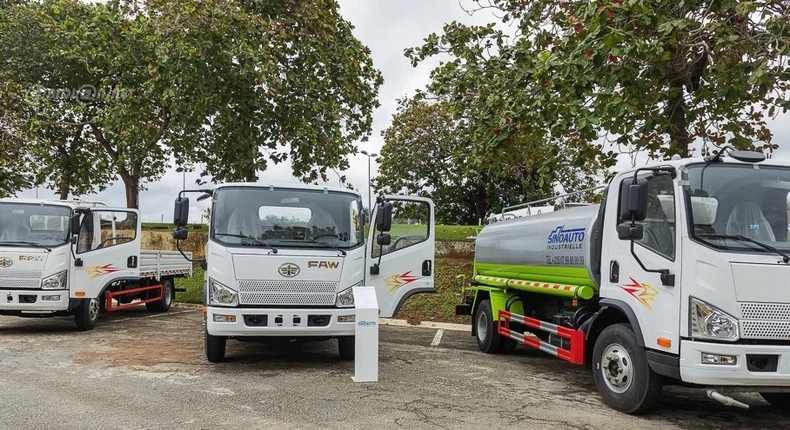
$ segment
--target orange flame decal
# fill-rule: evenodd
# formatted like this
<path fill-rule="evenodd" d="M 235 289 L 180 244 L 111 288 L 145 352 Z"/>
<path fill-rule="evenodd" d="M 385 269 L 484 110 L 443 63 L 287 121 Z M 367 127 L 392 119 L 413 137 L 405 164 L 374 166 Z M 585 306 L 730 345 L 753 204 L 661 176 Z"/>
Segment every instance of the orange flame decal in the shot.
<path fill-rule="evenodd" d="M 99 266 L 90 266 L 85 269 L 88 275 L 89 279 L 92 279 L 101 276 L 113 273 L 118 271 L 121 269 L 116 268 L 111 264 L 107 264 Z"/>
<path fill-rule="evenodd" d="M 619 286 L 625 291 L 635 298 L 652 312 L 652 304 L 659 291 L 654 288 L 654 287 L 648 284 L 638 282 L 634 279 L 629 277 L 632 283 L 630 284 Z"/>
<path fill-rule="evenodd" d="M 400 274 L 395 274 L 385 278 L 385 282 L 388 287 L 390 293 L 408 284 L 422 278 L 418 276 L 411 275 L 411 271 Z"/>

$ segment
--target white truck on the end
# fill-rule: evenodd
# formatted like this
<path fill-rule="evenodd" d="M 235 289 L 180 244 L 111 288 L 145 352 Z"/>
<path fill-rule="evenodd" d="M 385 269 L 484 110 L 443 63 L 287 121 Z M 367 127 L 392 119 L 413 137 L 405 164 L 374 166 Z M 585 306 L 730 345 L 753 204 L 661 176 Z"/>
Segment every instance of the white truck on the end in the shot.
<path fill-rule="evenodd" d="M 123 208 L 111 208 L 100 202 L 2 198 L 0 202 L 0 315 L 30 317 L 74 316 L 77 327 L 81 330 L 90 330 L 95 327 L 100 313 L 113 311 L 143 304 L 152 312 L 163 312 L 169 310 L 175 293 L 174 278 L 192 276 L 192 264 L 181 253 L 174 251 L 141 250 L 142 237 L 139 210 Z"/>
<path fill-rule="evenodd" d="M 346 189 L 334 189 L 303 185 L 265 186 L 247 183 L 229 183 L 216 186 L 213 190 L 194 190 L 203 194 L 198 200 L 211 197 L 210 232 L 206 247 L 204 300 L 205 308 L 205 351 L 208 361 L 217 362 L 225 359 L 226 339 L 276 341 L 290 341 L 338 339 L 340 359 L 351 360 L 355 354 L 354 334 L 356 325 L 379 324 L 376 320 L 356 320 L 352 286 L 375 286 L 381 318 L 394 316 L 406 300 L 415 293 L 434 292 L 434 206 L 431 200 L 419 197 L 385 196 L 378 197 L 371 227 L 366 240 L 362 201 L 359 193 Z M 180 192 L 175 204 L 173 234 L 176 241 L 186 239 L 189 199 L 183 195 L 193 190 Z"/>

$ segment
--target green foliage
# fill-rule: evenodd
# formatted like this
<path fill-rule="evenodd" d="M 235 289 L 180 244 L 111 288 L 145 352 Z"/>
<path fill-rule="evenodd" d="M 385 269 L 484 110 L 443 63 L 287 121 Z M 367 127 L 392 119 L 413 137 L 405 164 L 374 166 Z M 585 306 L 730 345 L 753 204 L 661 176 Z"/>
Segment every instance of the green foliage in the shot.
<path fill-rule="evenodd" d="M 203 304 L 203 287 L 205 280 L 205 273 L 201 268 L 197 267 L 193 269 L 193 276 L 189 278 L 176 278 L 174 287 L 178 289 L 186 289 L 186 292 L 176 292 L 176 301 L 186 303 Z"/>
<path fill-rule="evenodd" d="M 786 93 L 790 79 L 787 62 L 790 51 L 790 12 L 785 0 L 703 2 L 664 0 L 645 2 L 634 0 L 606 0 L 602 2 L 534 0 L 493 0 L 477 3 L 482 10 L 498 10 L 503 26 L 516 31 L 511 37 L 493 26 L 466 26 L 455 22 L 445 25 L 442 35 L 430 34 L 421 47 L 406 50 L 414 65 L 433 55 L 449 54 L 454 58 L 434 70 L 429 90 L 451 101 L 453 106 L 474 106 L 479 123 L 473 127 L 485 136 L 492 152 L 517 133 L 532 137 L 550 150 L 562 144 L 562 152 L 582 164 L 599 160 L 606 166 L 611 165 L 613 152 L 601 153 L 599 138 L 623 150 L 647 150 L 651 156 L 689 155 L 697 148 L 704 153 L 727 141 L 740 148 L 750 147 L 769 152 L 776 149 L 764 119 L 790 107 Z"/>
<path fill-rule="evenodd" d="M 6 180 L 2 188 L 19 189 L 31 181 L 46 182 L 51 188 L 76 194 L 94 191 L 118 176 L 124 181 L 128 207 L 139 207 L 139 192 L 147 181 L 158 181 L 173 156 L 182 168 L 192 162 L 202 163 L 214 180 L 251 180 L 271 162 L 278 163 L 290 157 L 295 174 L 306 181 L 314 181 L 329 168 L 348 168 L 347 155 L 357 150 L 352 143 L 366 137 L 370 130 L 372 109 L 377 106 L 376 93 L 383 79 L 373 67 L 369 50 L 353 37 L 351 25 L 340 17 L 335 0 L 204 1 L 112 0 L 105 3 L 87 3 L 76 0 L 20 1 L 0 8 L 0 57 L 5 61 L 0 73 L 2 115 L 0 129 L 27 143 L 23 158 L 40 167 L 33 178 L 16 184 Z"/>
<path fill-rule="evenodd" d="M 594 162 L 583 164 L 563 151 L 559 145 L 547 147 L 519 131 L 511 131 L 507 140 L 498 140 L 502 132 L 501 126 L 484 132 L 485 122 L 476 112 L 489 108 L 474 101 L 466 100 L 457 101 L 447 95 L 441 96 L 438 101 L 429 101 L 424 93 L 415 98 L 401 101 L 391 126 L 383 132 L 385 144 L 381 151 L 380 174 L 376 180 L 376 187 L 387 193 L 407 192 L 432 198 L 436 204 L 438 221 L 445 223 L 471 224 L 507 206 L 547 197 L 553 194 L 553 185 L 558 181 L 571 188 L 589 184 L 589 175 L 596 172 L 599 166 Z M 457 80 L 452 85 L 472 85 L 464 80 Z M 488 82 L 481 81 L 473 83 L 481 88 Z"/>
<path fill-rule="evenodd" d="M 180 121 L 192 121 L 200 124 L 187 139 L 181 139 L 177 155 L 181 160 L 203 163 L 206 169 L 201 173 L 219 181 L 241 180 L 255 181 L 258 171 L 265 170 L 269 162 L 277 163 L 290 158 L 295 176 L 307 182 L 325 179 L 327 169 L 348 169 L 346 155 L 355 151 L 353 142 L 366 139 L 371 127 L 373 109 L 378 106 L 377 91 L 383 81 L 379 72 L 373 66 L 369 50 L 353 36 L 352 25 L 341 17 L 335 0 L 288 1 L 274 0 L 254 2 L 189 0 L 180 2 L 154 1 L 161 13 L 157 20 L 157 39 L 164 41 L 159 50 L 160 62 L 151 69 L 157 78 L 173 84 L 170 90 L 179 110 L 174 112 Z"/>

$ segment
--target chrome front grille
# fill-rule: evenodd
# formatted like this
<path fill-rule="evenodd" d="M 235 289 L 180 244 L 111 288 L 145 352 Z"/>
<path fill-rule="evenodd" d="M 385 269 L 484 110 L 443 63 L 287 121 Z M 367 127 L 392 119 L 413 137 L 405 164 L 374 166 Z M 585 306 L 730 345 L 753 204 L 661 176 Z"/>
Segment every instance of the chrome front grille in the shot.
<path fill-rule="evenodd" d="M 0 269 L 0 288 L 5 289 L 36 289 L 40 288 L 41 276 L 42 271 L 18 270 L 14 270 Z"/>
<path fill-rule="evenodd" d="M 240 280 L 238 283 L 240 304 L 252 305 L 291 306 L 330 306 L 335 304 L 336 296 L 337 282 L 313 281 L 272 281 L 250 280 Z"/>
<path fill-rule="evenodd" d="M 790 304 L 745 302 L 740 304 L 742 319 L 740 325 L 742 338 L 749 339 L 784 340 L 790 340 Z"/>

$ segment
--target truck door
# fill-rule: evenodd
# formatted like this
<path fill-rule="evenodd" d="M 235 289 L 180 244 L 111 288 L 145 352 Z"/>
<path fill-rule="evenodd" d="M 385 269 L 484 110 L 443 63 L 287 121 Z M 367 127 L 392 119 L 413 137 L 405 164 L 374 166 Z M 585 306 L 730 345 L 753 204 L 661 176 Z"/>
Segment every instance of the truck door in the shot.
<path fill-rule="evenodd" d="M 613 301 L 631 309 L 640 327 L 634 329 L 638 337 L 640 329 L 646 348 L 675 353 L 679 352 L 681 259 L 680 232 L 682 224 L 680 214 L 681 194 L 669 174 L 656 174 L 646 172 L 638 176 L 647 179 L 647 215 L 645 220 L 638 222 L 644 226 L 643 238 L 634 242 L 634 253 L 643 264 L 644 269 L 631 252 L 631 241 L 618 239 L 617 224 L 630 221 L 620 218 L 620 200 L 625 195 L 619 190 L 623 183 L 627 186 L 632 183 L 632 176 L 627 176 L 612 190 L 606 210 L 602 262 L 601 296 L 607 301 Z M 674 278 L 674 284 L 663 283 L 660 274 L 652 271 L 658 269 L 667 269 Z"/>
<path fill-rule="evenodd" d="M 386 196 L 385 201 L 393 203 L 393 219 L 390 231 L 391 241 L 389 245 L 380 245 L 376 242 L 380 232 L 376 231 L 375 221 L 379 205 L 374 210 L 368 236 L 366 256 L 365 286 L 375 286 L 380 310 L 380 317 L 394 317 L 406 299 L 416 293 L 435 293 L 434 282 L 435 229 L 434 218 L 434 206 L 432 201 L 426 198 L 398 196 Z"/>
<path fill-rule="evenodd" d="M 79 298 L 97 298 L 104 287 L 114 281 L 122 279 L 139 279 L 139 263 L 141 244 L 141 235 L 138 211 L 129 209 L 102 209 L 93 209 L 82 216 L 80 229 L 74 249 L 77 258 L 71 280 L 71 296 Z"/>

